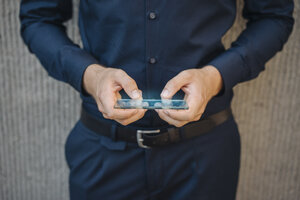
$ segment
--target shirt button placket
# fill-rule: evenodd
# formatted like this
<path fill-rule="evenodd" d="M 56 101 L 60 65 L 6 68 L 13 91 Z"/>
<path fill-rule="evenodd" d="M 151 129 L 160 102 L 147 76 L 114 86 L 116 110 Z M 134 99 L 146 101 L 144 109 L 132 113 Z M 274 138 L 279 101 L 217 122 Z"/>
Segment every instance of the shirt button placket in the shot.
<path fill-rule="evenodd" d="M 161 0 L 146 0 L 145 24 L 146 30 L 145 32 L 146 36 L 146 56 L 145 60 L 147 79 L 147 98 L 154 98 L 154 89 L 158 80 L 156 80 L 157 72 L 158 72 L 157 65 L 159 61 L 159 57 L 157 54 L 157 48 L 158 32 L 159 14 L 158 10 Z M 152 155 L 151 157 L 152 152 L 150 151 L 146 153 L 146 158 L 147 188 L 150 193 L 154 192 L 160 189 L 162 181 L 159 180 L 161 172 L 162 174 L 161 167 L 161 163 L 160 159 L 153 160 Z"/>
<path fill-rule="evenodd" d="M 150 13 L 149 11 L 148 18 L 150 20 L 154 20 L 158 17 L 157 16 L 156 12 L 152 11 Z M 157 62 L 157 58 L 153 57 L 150 57 L 149 59 L 149 63 L 151 64 L 155 64 Z M 152 42 L 152 45 L 150 45 L 150 52 L 152 52 L 151 50 L 152 50 L 151 46 L 154 44 Z M 150 35 L 150 37 L 155 37 L 154 35 Z M 150 38 L 150 40 L 151 40 L 155 38 Z M 150 26 L 153 25 L 155 24 L 150 24 Z M 152 56 L 154 55 L 149 55 Z"/>
<path fill-rule="evenodd" d="M 145 19 L 145 27 L 146 49 L 145 53 L 146 63 L 145 62 L 146 68 L 146 86 L 147 92 L 143 93 L 145 94 L 145 98 L 153 98 L 153 93 L 149 92 L 153 90 L 153 84 L 155 84 L 155 73 L 157 73 L 157 69 L 154 68 L 158 62 L 158 57 L 156 48 L 157 44 L 157 37 L 159 13 L 157 10 L 158 7 L 160 2 L 159 0 L 146 0 Z"/>

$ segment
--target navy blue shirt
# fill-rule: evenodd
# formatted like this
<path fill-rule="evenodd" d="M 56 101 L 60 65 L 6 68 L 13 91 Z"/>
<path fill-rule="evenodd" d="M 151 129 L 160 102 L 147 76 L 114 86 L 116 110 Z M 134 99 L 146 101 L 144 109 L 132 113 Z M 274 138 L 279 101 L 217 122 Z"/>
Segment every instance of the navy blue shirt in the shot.
<path fill-rule="evenodd" d="M 22 0 L 20 9 L 21 31 L 22 36 L 30 51 L 36 55 L 50 76 L 68 83 L 80 92 L 84 107 L 95 116 L 102 117 L 93 98 L 82 90 L 82 77 L 85 70 L 90 64 L 98 63 L 107 67 L 120 68 L 127 72 L 137 83 L 138 87 L 143 91 L 143 98 L 158 98 L 167 81 L 185 69 L 200 68 L 208 64 L 216 67 L 221 74 L 223 81 L 223 87 L 220 93 L 209 102 L 203 116 L 217 112 L 229 106 L 233 95 L 232 88 L 237 84 L 255 78 L 264 69 L 265 63 L 281 49 L 291 33 L 294 21 L 292 15 L 294 5 L 292 0 L 244 0 L 243 16 L 248 20 L 246 28 L 228 50 L 224 49 L 221 38 L 232 25 L 236 15 L 236 0 L 129 0 L 81 0 L 79 11 L 79 25 L 83 48 L 73 43 L 66 34 L 63 23 L 72 17 L 72 0 Z M 144 117 L 130 125 L 147 126 L 158 126 L 167 124 L 153 111 L 147 111 Z M 183 92 L 178 92 L 174 98 L 182 98 Z M 122 96 L 127 97 L 123 91 Z"/>

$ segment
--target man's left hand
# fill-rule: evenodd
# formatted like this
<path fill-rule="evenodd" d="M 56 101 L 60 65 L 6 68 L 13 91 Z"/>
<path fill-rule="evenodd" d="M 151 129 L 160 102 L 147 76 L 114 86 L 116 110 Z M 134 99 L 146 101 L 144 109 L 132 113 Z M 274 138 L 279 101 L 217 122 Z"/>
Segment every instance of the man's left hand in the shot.
<path fill-rule="evenodd" d="M 214 96 L 217 95 L 222 88 L 222 78 L 218 70 L 213 66 L 209 65 L 199 69 L 191 69 L 185 70 L 181 72 L 167 83 L 161 94 L 162 99 L 171 99 L 174 94 L 181 89 L 186 93 L 184 98 L 189 106 L 189 110 L 180 110 L 166 109 L 160 110 L 156 109 L 156 111 L 161 118 L 170 124 L 175 126 L 180 127 L 190 122 L 199 120 L 203 113 L 209 100 Z"/>

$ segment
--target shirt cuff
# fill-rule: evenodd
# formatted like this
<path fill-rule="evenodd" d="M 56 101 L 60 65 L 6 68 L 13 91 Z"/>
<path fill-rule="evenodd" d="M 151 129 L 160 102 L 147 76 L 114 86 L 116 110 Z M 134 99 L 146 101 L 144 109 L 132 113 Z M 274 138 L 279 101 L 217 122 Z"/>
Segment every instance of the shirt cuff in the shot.
<path fill-rule="evenodd" d="M 235 85 L 241 81 L 243 76 L 244 76 L 245 70 L 245 61 L 244 63 L 242 56 L 233 49 L 229 49 L 221 54 L 207 64 L 214 66 L 220 73 L 222 78 L 223 84 L 223 86 L 219 93 L 215 97 L 221 96 L 228 91 L 232 89 Z"/>
<path fill-rule="evenodd" d="M 87 67 L 91 65 L 92 64 L 99 64 L 97 60 L 91 55 L 89 53 L 82 49 L 77 46 L 64 46 L 60 52 L 61 63 L 64 67 L 62 68 L 66 70 L 64 73 L 67 82 L 81 94 L 86 95 L 84 96 L 89 96 L 89 94 L 84 90 L 83 85 L 83 75 Z"/>

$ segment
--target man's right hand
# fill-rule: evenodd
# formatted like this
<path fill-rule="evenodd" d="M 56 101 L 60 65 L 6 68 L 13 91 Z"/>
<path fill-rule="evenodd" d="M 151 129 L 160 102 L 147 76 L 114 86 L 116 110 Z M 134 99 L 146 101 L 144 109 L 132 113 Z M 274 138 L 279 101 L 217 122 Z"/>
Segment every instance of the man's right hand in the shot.
<path fill-rule="evenodd" d="M 124 71 L 120 69 L 103 67 L 103 66 L 97 64 L 93 64 L 88 66 L 84 73 L 83 78 L 83 86 L 86 92 L 93 96 L 97 104 L 99 111 L 103 113 L 104 118 L 114 120 L 118 122 L 123 125 L 127 125 L 133 122 L 138 120 L 144 116 L 146 109 L 114 109 L 114 106 L 117 100 L 121 98 L 119 91 L 123 89 L 132 99 L 142 99 L 142 92 L 138 88 L 136 82 Z"/>

